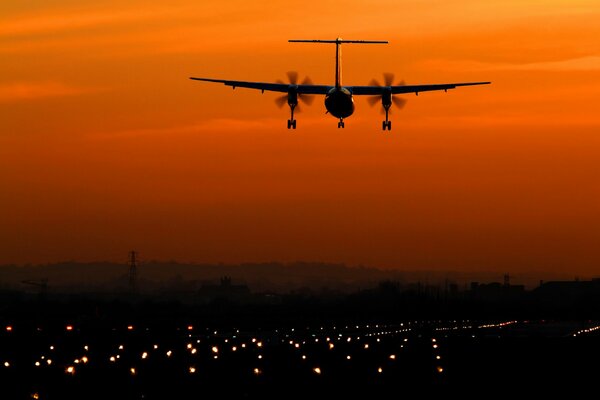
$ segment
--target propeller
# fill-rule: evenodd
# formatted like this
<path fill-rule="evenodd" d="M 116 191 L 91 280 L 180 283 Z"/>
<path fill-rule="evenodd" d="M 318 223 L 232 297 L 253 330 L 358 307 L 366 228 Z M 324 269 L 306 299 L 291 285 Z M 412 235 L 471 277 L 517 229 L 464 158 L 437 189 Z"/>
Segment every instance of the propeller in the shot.
<path fill-rule="evenodd" d="M 383 73 L 384 81 L 384 85 L 381 85 L 376 79 L 372 79 L 369 84 L 372 86 L 386 87 L 395 86 L 405 86 L 405 81 L 403 80 L 394 85 L 395 75 L 392 73 Z M 388 95 L 391 101 L 389 104 L 393 103 L 397 107 L 400 109 L 404 107 L 407 101 L 407 100 L 399 97 L 395 97 L 390 93 L 386 95 Z M 367 99 L 368 103 L 373 106 L 379 102 L 384 103 L 386 94 L 385 91 L 382 95 L 378 95 L 370 96 Z M 382 110 L 384 113 L 385 111 L 383 108 Z"/>
<path fill-rule="evenodd" d="M 297 71 L 290 71 L 286 73 L 288 78 L 288 83 L 286 83 L 281 80 L 277 80 L 276 82 L 282 84 L 286 84 L 290 85 L 290 87 L 287 94 L 284 94 L 275 98 L 275 102 L 278 107 L 282 107 L 287 104 L 296 103 L 295 108 L 297 112 L 301 110 L 300 109 L 297 99 L 308 105 L 312 104 L 314 100 L 314 96 L 305 94 L 301 94 L 297 93 L 297 88 L 294 87 L 298 85 L 298 81 L 299 75 Z M 312 80 L 307 75 L 302 81 L 301 85 L 312 85 Z"/>

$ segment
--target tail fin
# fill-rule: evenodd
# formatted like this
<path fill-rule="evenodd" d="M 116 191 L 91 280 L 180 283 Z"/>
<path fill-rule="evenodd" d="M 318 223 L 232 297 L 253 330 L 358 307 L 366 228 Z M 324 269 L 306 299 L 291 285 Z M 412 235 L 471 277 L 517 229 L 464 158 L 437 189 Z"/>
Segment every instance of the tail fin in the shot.
<path fill-rule="evenodd" d="M 336 88 L 341 87 L 341 77 L 342 73 L 341 62 L 341 43 L 367 44 L 387 44 L 387 41 L 379 41 L 357 40 L 345 40 L 338 38 L 334 40 L 319 40 L 315 39 L 311 40 L 301 39 L 294 39 L 288 40 L 288 42 L 297 43 L 323 43 L 336 44 L 336 63 L 335 84 Z"/>

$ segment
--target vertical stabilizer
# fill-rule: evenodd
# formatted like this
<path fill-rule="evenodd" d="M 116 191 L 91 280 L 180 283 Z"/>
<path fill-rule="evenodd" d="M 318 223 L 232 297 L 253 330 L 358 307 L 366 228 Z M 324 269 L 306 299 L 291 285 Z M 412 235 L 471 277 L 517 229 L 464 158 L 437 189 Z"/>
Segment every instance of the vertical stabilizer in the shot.
<path fill-rule="evenodd" d="M 342 83 L 342 73 L 341 50 L 341 44 L 344 43 L 367 44 L 387 44 L 387 41 L 376 41 L 354 40 L 345 40 L 338 38 L 334 40 L 305 40 L 293 39 L 288 42 L 318 43 L 332 43 L 336 44 L 336 57 L 335 84 L 336 88 L 340 88 Z"/>

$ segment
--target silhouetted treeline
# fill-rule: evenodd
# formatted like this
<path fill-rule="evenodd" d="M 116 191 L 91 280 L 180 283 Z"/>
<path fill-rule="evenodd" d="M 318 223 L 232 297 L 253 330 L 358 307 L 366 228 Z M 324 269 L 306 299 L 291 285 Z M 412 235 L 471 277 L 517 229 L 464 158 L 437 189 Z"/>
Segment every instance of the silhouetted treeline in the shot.
<path fill-rule="evenodd" d="M 472 281 L 488 282 L 501 279 L 504 272 L 413 271 L 405 268 L 401 269 L 385 270 L 370 267 L 316 262 L 304 262 L 282 263 L 277 262 L 232 264 L 205 264 L 183 263 L 174 261 L 164 262 L 144 260 L 142 256 L 138 263 L 136 287 L 142 292 L 160 293 L 168 290 L 182 292 L 195 290 L 204 284 L 217 282 L 222 276 L 230 276 L 235 282 L 248 285 L 254 293 L 267 291 L 279 293 L 309 289 L 326 289 L 349 293 L 374 287 L 381 281 L 420 282 L 424 285 L 433 285 L 444 286 L 446 282 L 451 282 L 460 290 L 466 290 Z M 46 281 L 48 292 L 73 293 L 82 293 L 127 291 L 129 283 L 129 268 L 124 259 L 124 263 L 104 262 L 67 262 L 39 265 L 0 265 L 0 289 L 7 289 L 36 291 L 40 287 L 30 283 Z M 522 274 L 517 277 L 519 283 L 531 288 L 538 286 L 539 280 L 571 280 L 572 276 L 553 274 L 540 275 L 536 273 Z M 32 282 L 25 285 L 24 281 Z"/>
<path fill-rule="evenodd" d="M 472 285 L 468 290 L 461 291 L 451 286 L 435 286 L 418 283 L 408 284 L 388 280 L 380 282 L 377 286 L 348 293 L 334 290 L 311 290 L 307 288 L 283 294 L 251 291 L 247 286 L 233 283 L 226 277 L 220 283 L 206 285 L 195 291 L 161 295 L 136 293 L 104 294 L 91 294 L 27 293 L 20 291 L 0 291 L 0 319 L 7 321 L 64 322 L 95 324 L 108 322 L 126 324 L 138 321 L 146 324 L 177 323 L 184 324 L 198 320 L 214 325 L 235 323 L 241 325 L 279 326 L 336 321 L 368 320 L 394 322 L 415 319 L 451 320 L 456 319 L 477 319 L 486 320 L 498 318 L 519 319 L 600 319 L 600 280 L 563 282 L 549 282 L 533 290 L 526 290 L 521 286 L 502 285 L 497 283 Z"/>

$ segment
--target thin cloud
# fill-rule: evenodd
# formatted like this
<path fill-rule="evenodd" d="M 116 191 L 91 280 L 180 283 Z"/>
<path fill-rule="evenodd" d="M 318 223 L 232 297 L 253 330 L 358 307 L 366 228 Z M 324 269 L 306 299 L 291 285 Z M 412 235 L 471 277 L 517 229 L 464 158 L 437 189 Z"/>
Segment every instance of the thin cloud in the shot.
<path fill-rule="evenodd" d="M 99 91 L 99 88 L 79 87 L 70 85 L 59 82 L 17 82 L 15 83 L 0 84 L 0 102 L 6 103 L 40 99 L 47 98 L 79 95 Z"/>
<path fill-rule="evenodd" d="M 549 62 L 532 63 L 507 67 L 502 67 L 498 69 L 532 70 L 559 71 L 593 71 L 600 70 L 600 56 L 590 56 L 588 57 L 584 57 L 566 60 Z"/>
<path fill-rule="evenodd" d="M 453 60 L 439 59 L 422 61 L 418 64 L 422 68 L 444 68 L 445 70 L 468 71 L 557 71 L 600 71 L 600 56 L 587 56 L 563 60 L 527 63 L 500 63 L 484 62 L 465 60 Z"/>
<path fill-rule="evenodd" d="M 109 11 L 101 10 L 63 10 L 59 13 L 50 14 L 46 13 L 42 14 L 32 14 L 15 17 L 3 21 L 0 25 L 0 37 L 8 38 L 34 34 L 47 33 L 54 33 L 66 31 L 75 31 L 86 28 L 109 25 L 129 24 L 133 22 L 157 19 L 163 19 L 182 14 L 181 9 L 164 7 L 162 8 L 140 9 L 140 8 Z"/>

